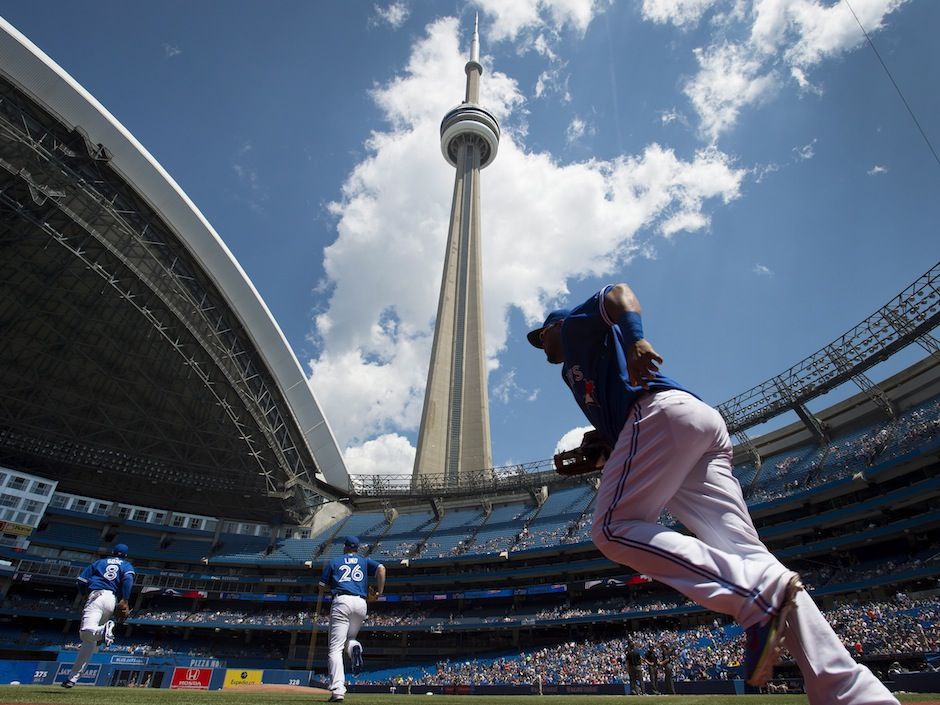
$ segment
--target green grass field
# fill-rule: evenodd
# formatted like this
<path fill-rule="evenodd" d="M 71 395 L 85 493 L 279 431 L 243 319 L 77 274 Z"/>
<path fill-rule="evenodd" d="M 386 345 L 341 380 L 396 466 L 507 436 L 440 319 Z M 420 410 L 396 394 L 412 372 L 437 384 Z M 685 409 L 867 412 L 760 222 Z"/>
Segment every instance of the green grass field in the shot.
<path fill-rule="evenodd" d="M 83 687 L 67 690 L 57 686 L 0 686 L 0 704 L 13 703 L 35 705 L 271 705 L 282 703 L 325 702 L 328 696 L 311 693 L 240 693 L 236 691 L 173 691 L 165 689 L 138 690 L 125 688 Z M 445 696 L 366 694 L 347 694 L 345 702 L 351 705 L 407 705 L 411 703 L 435 703 L 451 705 L 491 705 L 509 703 L 515 705 L 610 705 L 634 701 L 642 703 L 660 703 L 664 705 L 790 705 L 806 705 L 806 696 L 775 695 L 768 696 L 645 696 L 634 698 L 624 696 Z M 901 702 L 940 705 L 940 694 L 899 694 Z"/>

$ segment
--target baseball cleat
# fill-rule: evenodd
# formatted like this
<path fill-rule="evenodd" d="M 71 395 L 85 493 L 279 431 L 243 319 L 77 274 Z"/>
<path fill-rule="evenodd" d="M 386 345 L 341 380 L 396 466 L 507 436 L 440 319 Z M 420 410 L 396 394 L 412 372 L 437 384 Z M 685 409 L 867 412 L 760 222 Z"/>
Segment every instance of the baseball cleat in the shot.
<path fill-rule="evenodd" d="M 340 702 L 344 701 L 344 695 L 334 694 L 332 695 L 331 695 L 327 702 Z"/>
<path fill-rule="evenodd" d="M 73 688 L 76 684 L 75 682 L 70 679 L 65 679 L 60 685 L 64 688 L 68 689 Z"/>
<path fill-rule="evenodd" d="M 351 655 L 352 675 L 359 675 L 363 666 L 362 649 L 361 644 L 355 643 L 351 649 Z"/>
<path fill-rule="evenodd" d="M 114 632 L 115 622 L 112 620 L 108 620 L 105 625 L 104 634 L 104 642 L 105 646 L 111 646 L 114 642 Z"/>
<path fill-rule="evenodd" d="M 769 619 L 765 624 L 754 625 L 746 630 L 745 655 L 745 680 L 747 684 L 756 687 L 763 687 L 770 678 L 784 643 L 787 617 L 794 608 L 796 594 L 804 588 L 798 574 L 794 574 L 789 580 L 782 603 L 777 614 Z"/>

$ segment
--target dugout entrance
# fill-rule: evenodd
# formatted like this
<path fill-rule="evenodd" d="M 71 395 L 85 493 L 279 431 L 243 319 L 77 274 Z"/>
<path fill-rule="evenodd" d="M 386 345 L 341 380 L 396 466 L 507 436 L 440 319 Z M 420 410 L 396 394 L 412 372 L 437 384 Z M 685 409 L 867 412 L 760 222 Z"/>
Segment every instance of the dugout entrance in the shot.
<path fill-rule="evenodd" d="M 158 688 L 162 687 L 162 682 L 165 674 L 162 670 L 148 669 L 118 669 L 113 671 L 110 681 L 111 687 L 139 687 L 143 688 L 150 687 Z"/>

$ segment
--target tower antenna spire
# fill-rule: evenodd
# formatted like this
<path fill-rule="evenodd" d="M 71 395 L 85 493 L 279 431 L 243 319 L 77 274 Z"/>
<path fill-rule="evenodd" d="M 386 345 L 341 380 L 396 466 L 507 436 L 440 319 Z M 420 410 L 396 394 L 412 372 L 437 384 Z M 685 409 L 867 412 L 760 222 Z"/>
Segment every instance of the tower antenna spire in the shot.
<path fill-rule="evenodd" d="M 478 13 L 475 13 L 474 27 L 471 44 L 470 61 L 479 64 L 479 44 L 478 21 Z"/>

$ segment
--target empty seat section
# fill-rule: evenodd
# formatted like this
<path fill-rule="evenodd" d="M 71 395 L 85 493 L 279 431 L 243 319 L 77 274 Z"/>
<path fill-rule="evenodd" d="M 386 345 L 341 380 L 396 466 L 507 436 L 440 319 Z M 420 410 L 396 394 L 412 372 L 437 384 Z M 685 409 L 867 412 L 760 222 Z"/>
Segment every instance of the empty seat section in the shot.
<path fill-rule="evenodd" d="M 32 542 L 58 547 L 68 547 L 96 551 L 101 544 L 101 527 L 96 527 L 53 521 L 49 521 L 42 530 L 38 529 L 34 532 L 31 538 Z"/>
<path fill-rule="evenodd" d="M 234 534 L 221 534 L 222 547 L 209 558 L 214 561 L 244 562 L 261 560 L 270 541 L 269 537 L 259 536 L 250 536 Z"/>

